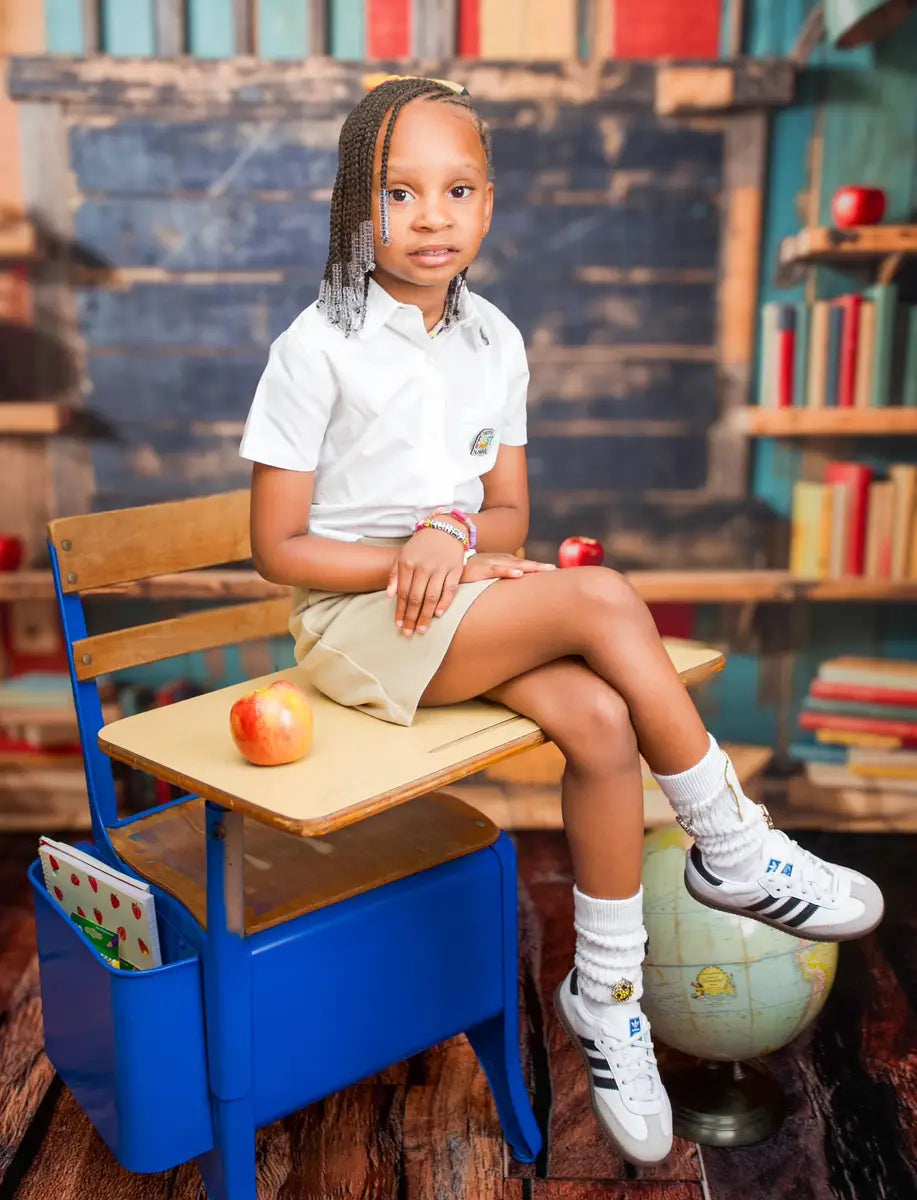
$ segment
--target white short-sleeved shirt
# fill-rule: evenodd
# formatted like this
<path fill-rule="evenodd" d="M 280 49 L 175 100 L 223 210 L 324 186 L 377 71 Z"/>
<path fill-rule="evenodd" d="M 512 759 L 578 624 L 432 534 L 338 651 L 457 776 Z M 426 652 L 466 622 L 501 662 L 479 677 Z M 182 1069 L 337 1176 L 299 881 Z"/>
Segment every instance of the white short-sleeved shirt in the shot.
<path fill-rule="evenodd" d="M 309 532 L 336 540 L 355 541 L 364 536 L 397 537 L 410 534 L 415 523 L 441 505 L 479 512 L 485 494 L 480 477 L 494 466 L 499 446 L 526 444 L 526 394 L 529 375 L 522 336 L 501 311 L 482 297 L 465 292 L 461 319 L 447 331 L 430 338 L 418 307 L 399 303 L 371 278 L 363 330 L 347 336 L 327 322 L 315 303 L 301 313 L 273 344 L 246 422 L 240 449 L 243 458 L 294 471 L 316 471 Z"/>

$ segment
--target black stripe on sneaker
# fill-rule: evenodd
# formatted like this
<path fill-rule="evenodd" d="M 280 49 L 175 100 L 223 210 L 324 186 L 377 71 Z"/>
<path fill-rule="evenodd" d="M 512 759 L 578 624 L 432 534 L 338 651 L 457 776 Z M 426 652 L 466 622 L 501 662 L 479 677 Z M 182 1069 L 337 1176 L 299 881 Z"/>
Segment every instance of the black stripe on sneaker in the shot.
<path fill-rule="evenodd" d="M 804 908 L 788 919 L 785 923 L 788 927 L 796 928 L 805 922 L 812 914 L 818 910 L 820 906 L 814 903 L 807 903 Z"/>
<path fill-rule="evenodd" d="M 605 1089 L 617 1090 L 617 1083 L 613 1077 L 606 1078 L 602 1077 L 598 1077 L 593 1074 L 592 1079 L 594 1087 Z"/>
<path fill-rule="evenodd" d="M 779 897 L 766 896 L 765 898 L 751 905 L 745 906 L 744 912 L 757 912 L 762 911 L 774 904 L 778 903 Z"/>
<path fill-rule="evenodd" d="M 594 1067 L 601 1070 L 610 1071 L 610 1068 L 604 1058 L 598 1057 L 592 1054 L 587 1054 L 587 1061 Z"/>
<path fill-rule="evenodd" d="M 594 1051 L 598 1051 L 597 1044 L 593 1041 L 580 1036 L 579 1040 L 585 1049 Z"/>
<path fill-rule="evenodd" d="M 775 919 L 783 917 L 788 914 L 802 902 L 795 898 L 791 898 L 777 908 L 767 913 L 767 916 L 771 919 Z"/>
<path fill-rule="evenodd" d="M 570 983 L 570 990 L 572 995 L 579 995 L 578 980 L 578 970 L 575 966 L 571 972 Z"/>
<path fill-rule="evenodd" d="M 702 878 L 713 886 L 721 886 L 723 881 L 711 873 L 704 864 L 700 851 L 695 843 L 690 850 L 690 858 L 695 868 Z"/>

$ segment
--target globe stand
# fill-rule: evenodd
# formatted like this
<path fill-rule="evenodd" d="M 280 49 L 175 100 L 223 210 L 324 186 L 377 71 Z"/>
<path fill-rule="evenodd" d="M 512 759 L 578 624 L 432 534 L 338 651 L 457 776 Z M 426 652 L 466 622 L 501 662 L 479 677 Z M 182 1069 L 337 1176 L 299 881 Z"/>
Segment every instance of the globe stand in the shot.
<path fill-rule="evenodd" d="M 752 1144 L 770 1137 L 779 1129 L 786 1112 L 785 1096 L 775 1078 L 759 1061 L 731 1062 L 697 1060 L 690 1064 L 670 1067 L 664 1074 L 664 1081 L 672 1106 L 674 1131 L 677 1135 L 704 1145 L 733 1147 Z"/>

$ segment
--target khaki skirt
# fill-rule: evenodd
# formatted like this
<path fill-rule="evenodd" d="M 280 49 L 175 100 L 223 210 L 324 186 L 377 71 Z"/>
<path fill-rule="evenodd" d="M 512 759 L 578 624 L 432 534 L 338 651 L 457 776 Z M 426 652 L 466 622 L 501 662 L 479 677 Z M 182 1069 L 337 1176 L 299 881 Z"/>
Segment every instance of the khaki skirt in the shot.
<path fill-rule="evenodd" d="M 326 696 L 345 706 L 359 708 L 370 715 L 400 725 L 411 725 L 422 694 L 441 664 L 462 618 L 483 590 L 499 580 L 494 578 L 459 585 L 454 599 L 442 617 L 434 617 L 425 633 L 406 638 L 395 625 L 396 598 L 387 596 L 384 590 L 367 593 L 342 593 L 294 588 L 294 605 L 290 623 L 296 661 L 305 668 L 313 685 Z M 390 546 L 402 545 L 408 538 L 365 538 L 360 540 L 366 544 Z"/>

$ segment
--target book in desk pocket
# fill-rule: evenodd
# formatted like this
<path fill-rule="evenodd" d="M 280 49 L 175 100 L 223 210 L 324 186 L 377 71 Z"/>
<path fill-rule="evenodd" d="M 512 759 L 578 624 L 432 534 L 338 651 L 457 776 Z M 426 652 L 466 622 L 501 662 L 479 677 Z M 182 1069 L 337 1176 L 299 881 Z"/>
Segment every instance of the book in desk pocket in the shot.
<path fill-rule="evenodd" d="M 46 886 L 104 956 L 114 965 L 142 970 L 162 965 L 155 909 L 155 899 L 148 885 L 116 870 L 74 847 L 42 837 L 38 848 Z M 117 942 L 115 963 L 111 941 L 113 936 Z"/>

